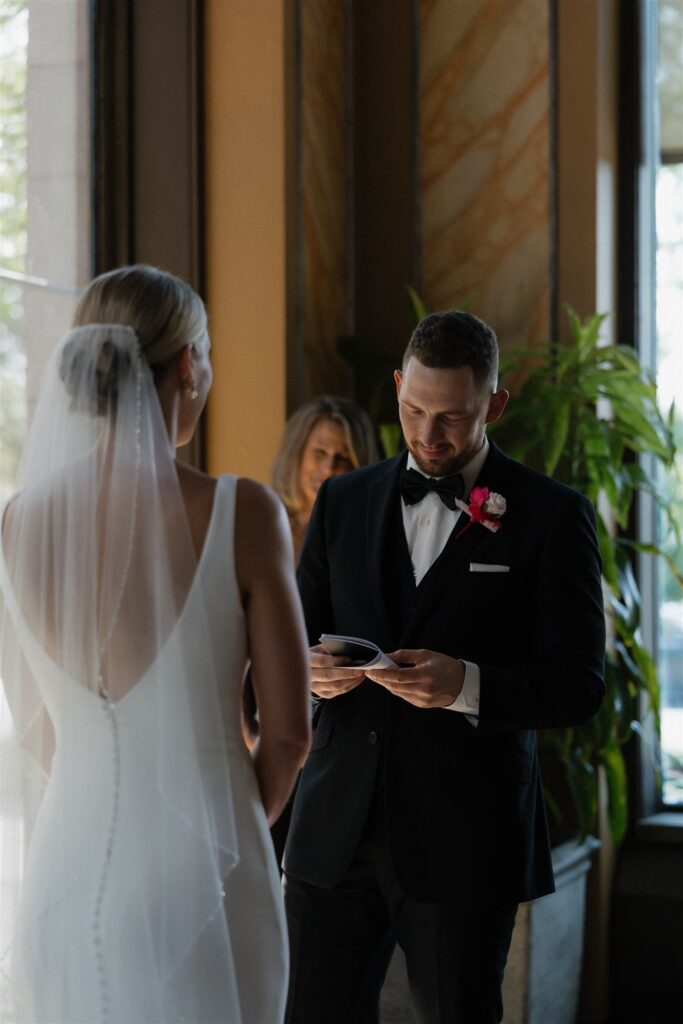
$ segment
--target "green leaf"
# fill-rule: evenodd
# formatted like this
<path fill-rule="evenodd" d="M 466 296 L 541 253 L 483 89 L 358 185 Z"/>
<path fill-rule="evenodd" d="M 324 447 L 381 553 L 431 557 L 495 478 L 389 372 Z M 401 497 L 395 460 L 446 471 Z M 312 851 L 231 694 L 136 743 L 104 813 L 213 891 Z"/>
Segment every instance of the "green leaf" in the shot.
<path fill-rule="evenodd" d="M 626 404 L 619 407 L 617 424 L 621 428 L 625 426 L 627 430 L 623 431 L 629 447 L 638 452 L 651 452 L 667 462 L 670 458 L 670 451 L 667 439 L 663 437 L 658 429 L 662 421 L 651 422 L 645 414 L 632 406 Z"/>
<path fill-rule="evenodd" d="M 617 563 L 619 567 L 618 580 L 618 589 L 624 603 L 633 617 L 633 629 L 637 628 L 639 621 L 639 611 L 641 603 L 641 596 L 631 561 L 627 555 L 622 545 L 616 544 Z"/>
<path fill-rule="evenodd" d="M 631 722 L 637 710 L 632 683 L 620 664 L 610 652 L 607 657 L 605 674 L 606 694 L 598 714 L 601 730 L 598 747 L 603 748 L 613 737 L 619 743 L 625 742 L 631 735 Z"/>
<path fill-rule="evenodd" d="M 565 447 L 569 430 L 571 410 L 571 399 L 564 396 L 562 400 L 555 406 L 549 428 L 550 428 L 545 459 L 545 471 L 548 476 L 552 476 Z"/>
<path fill-rule="evenodd" d="M 659 417 L 656 407 L 656 391 L 653 385 L 635 373 L 627 373 L 612 370 L 609 374 L 602 373 L 596 376 L 596 382 L 600 392 L 603 396 L 618 402 L 632 403 L 648 407 Z"/>
<path fill-rule="evenodd" d="M 617 844 L 621 842 L 625 835 L 628 822 L 627 784 L 626 768 L 621 748 L 611 739 L 605 745 L 602 751 L 602 758 L 605 770 L 609 796 L 608 806 L 610 830 L 613 841 Z"/>
<path fill-rule="evenodd" d="M 654 544 L 635 541 L 625 538 L 619 538 L 619 544 L 636 551 L 654 556 L 663 558 L 666 562 L 672 574 L 683 591 L 683 574 L 674 560 L 665 550 Z"/>
<path fill-rule="evenodd" d="M 580 318 L 571 306 L 567 305 L 566 308 L 570 329 L 571 336 L 577 343 L 581 335 L 581 331 L 582 327 Z"/>
<path fill-rule="evenodd" d="M 563 816 L 558 802 L 550 791 L 545 786 L 543 789 L 544 800 L 547 808 L 553 821 L 556 825 L 561 823 Z"/>
<path fill-rule="evenodd" d="M 606 527 L 602 516 L 596 511 L 596 516 L 599 545 L 602 562 L 603 574 L 608 583 L 614 591 L 618 589 L 618 570 L 614 540 L 610 535 Z"/>
<path fill-rule="evenodd" d="M 606 318 L 606 314 L 595 314 L 586 318 L 582 323 L 573 309 L 567 307 L 570 329 L 580 356 L 584 357 L 596 349 L 600 330 L 603 323 Z"/>
<path fill-rule="evenodd" d="M 634 641 L 632 648 L 633 658 L 637 665 L 639 670 L 641 685 L 647 694 L 649 702 L 649 708 L 654 717 L 657 731 L 659 731 L 661 694 L 656 668 L 654 661 L 649 651 L 639 641 Z"/>
<path fill-rule="evenodd" d="M 566 765 L 567 778 L 572 794 L 578 817 L 580 836 L 581 840 L 585 839 L 590 833 L 594 826 L 597 814 L 598 801 L 597 796 L 597 781 L 593 766 L 582 758 L 580 752 L 573 751 Z"/>
<path fill-rule="evenodd" d="M 592 409 L 589 414 L 581 417 L 578 425 L 577 432 L 583 444 L 586 456 L 608 459 L 610 454 L 610 450 L 604 422 L 596 419 Z"/>
<path fill-rule="evenodd" d="M 416 325 L 430 313 L 417 291 L 409 284 L 407 288 L 413 318 Z"/>
<path fill-rule="evenodd" d="M 381 423 L 378 427 L 381 443 L 386 457 L 389 458 L 399 453 L 402 447 L 402 433 L 400 424 L 394 423 Z"/>

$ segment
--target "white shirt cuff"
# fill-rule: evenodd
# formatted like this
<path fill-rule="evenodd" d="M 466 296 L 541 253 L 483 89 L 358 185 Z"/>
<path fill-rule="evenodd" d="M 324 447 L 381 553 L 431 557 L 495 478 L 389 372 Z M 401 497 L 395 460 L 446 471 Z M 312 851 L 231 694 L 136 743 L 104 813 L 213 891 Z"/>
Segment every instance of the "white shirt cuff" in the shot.
<path fill-rule="evenodd" d="M 460 659 L 465 667 L 465 672 L 462 690 L 452 704 L 448 705 L 445 709 L 461 712 L 469 716 L 479 716 L 480 690 L 480 667 L 476 664 Z"/>

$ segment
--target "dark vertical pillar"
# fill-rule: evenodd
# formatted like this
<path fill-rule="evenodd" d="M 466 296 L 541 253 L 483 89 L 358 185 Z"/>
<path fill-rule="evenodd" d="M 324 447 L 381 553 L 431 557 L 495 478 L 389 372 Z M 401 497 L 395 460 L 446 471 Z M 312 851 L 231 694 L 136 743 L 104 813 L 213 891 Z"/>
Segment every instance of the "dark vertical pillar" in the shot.
<path fill-rule="evenodd" d="M 353 224 L 354 304 L 355 336 L 378 354 L 395 361 L 403 351 L 411 329 L 406 285 L 418 283 L 417 167 L 418 110 L 417 99 L 417 5 L 411 0 L 355 0 L 353 7 L 353 195 L 354 213 Z"/>
<path fill-rule="evenodd" d="M 147 262 L 179 275 L 201 293 L 204 280 L 203 258 L 202 125 L 201 21 L 202 5 L 194 0 L 100 0 L 94 7 L 94 136 L 95 158 L 94 233 L 95 267 L 97 274 L 127 263 Z M 197 465 L 203 462 L 202 430 L 183 454 Z"/>
<path fill-rule="evenodd" d="M 199 48 L 202 35 L 198 22 L 201 6 L 191 0 L 137 0 L 133 5 L 133 155 L 134 187 L 133 250 L 137 259 L 164 267 L 201 289 L 203 274 L 200 171 L 201 155 L 201 69 Z"/>
<path fill-rule="evenodd" d="M 131 94 L 132 80 L 130 56 L 132 47 L 130 0 L 100 0 L 92 3 L 93 59 L 93 179 L 94 271 L 98 274 L 131 261 Z"/>

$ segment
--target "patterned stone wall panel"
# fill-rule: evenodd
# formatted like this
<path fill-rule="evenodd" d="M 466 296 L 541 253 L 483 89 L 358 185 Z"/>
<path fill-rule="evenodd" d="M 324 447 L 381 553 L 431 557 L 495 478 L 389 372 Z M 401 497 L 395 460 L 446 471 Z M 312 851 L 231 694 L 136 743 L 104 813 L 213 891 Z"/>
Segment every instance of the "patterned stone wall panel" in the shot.
<path fill-rule="evenodd" d="M 335 353 L 337 338 L 347 330 L 347 299 L 349 276 L 347 235 L 348 229 L 348 161 L 347 0 L 301 0 L 301 102 L 302 106 L 301 199 L 303 240 L 303 339 L 309 391 L 313 394 L 328 391 L 345 391 L 347 387 L 346 369 Z"/>
<path fill-rule="evenodd" d="M 503 348 L 548 337 L 551 284 L 549 20 L 546 0 L 420 0 L 420 132 L 422 293 L 432 309 L 464 304 L 495 326 Z"/>

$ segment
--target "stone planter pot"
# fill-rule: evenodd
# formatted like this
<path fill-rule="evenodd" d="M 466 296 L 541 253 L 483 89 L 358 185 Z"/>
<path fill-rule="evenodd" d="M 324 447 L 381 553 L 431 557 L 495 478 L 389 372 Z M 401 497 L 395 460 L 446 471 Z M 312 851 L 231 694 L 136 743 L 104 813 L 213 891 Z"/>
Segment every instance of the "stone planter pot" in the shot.
<path fill-rule="evenodd" d="M 592 854 L 601 844 L 590 836 L 584 843 L 566 842 L 553 849 L 553 863 L 557 892 L 530 903 L 520 904 L 507 963 L 503 988 L 504 1024 L 575 1024 L 581 975 L 587 874 L 591 865 Z M 403 954 L 397 949 L 391 964 L 382 994 L 380 1016 L 381 1024 L 416 1024 L 411 1008 Z"/>
<path fill-rule="evenodd" d="M 557 892 L 530 903 L 520 904 L 507 963 L 503 988 L 504 1024 L 575 1024 L 581 978 L 587 874 L 591 866 L 592 855 L 600 844 L 596 839 L 590 837 L 583 843 L 567 842 L 553 849 L 553 865 Z"/>

